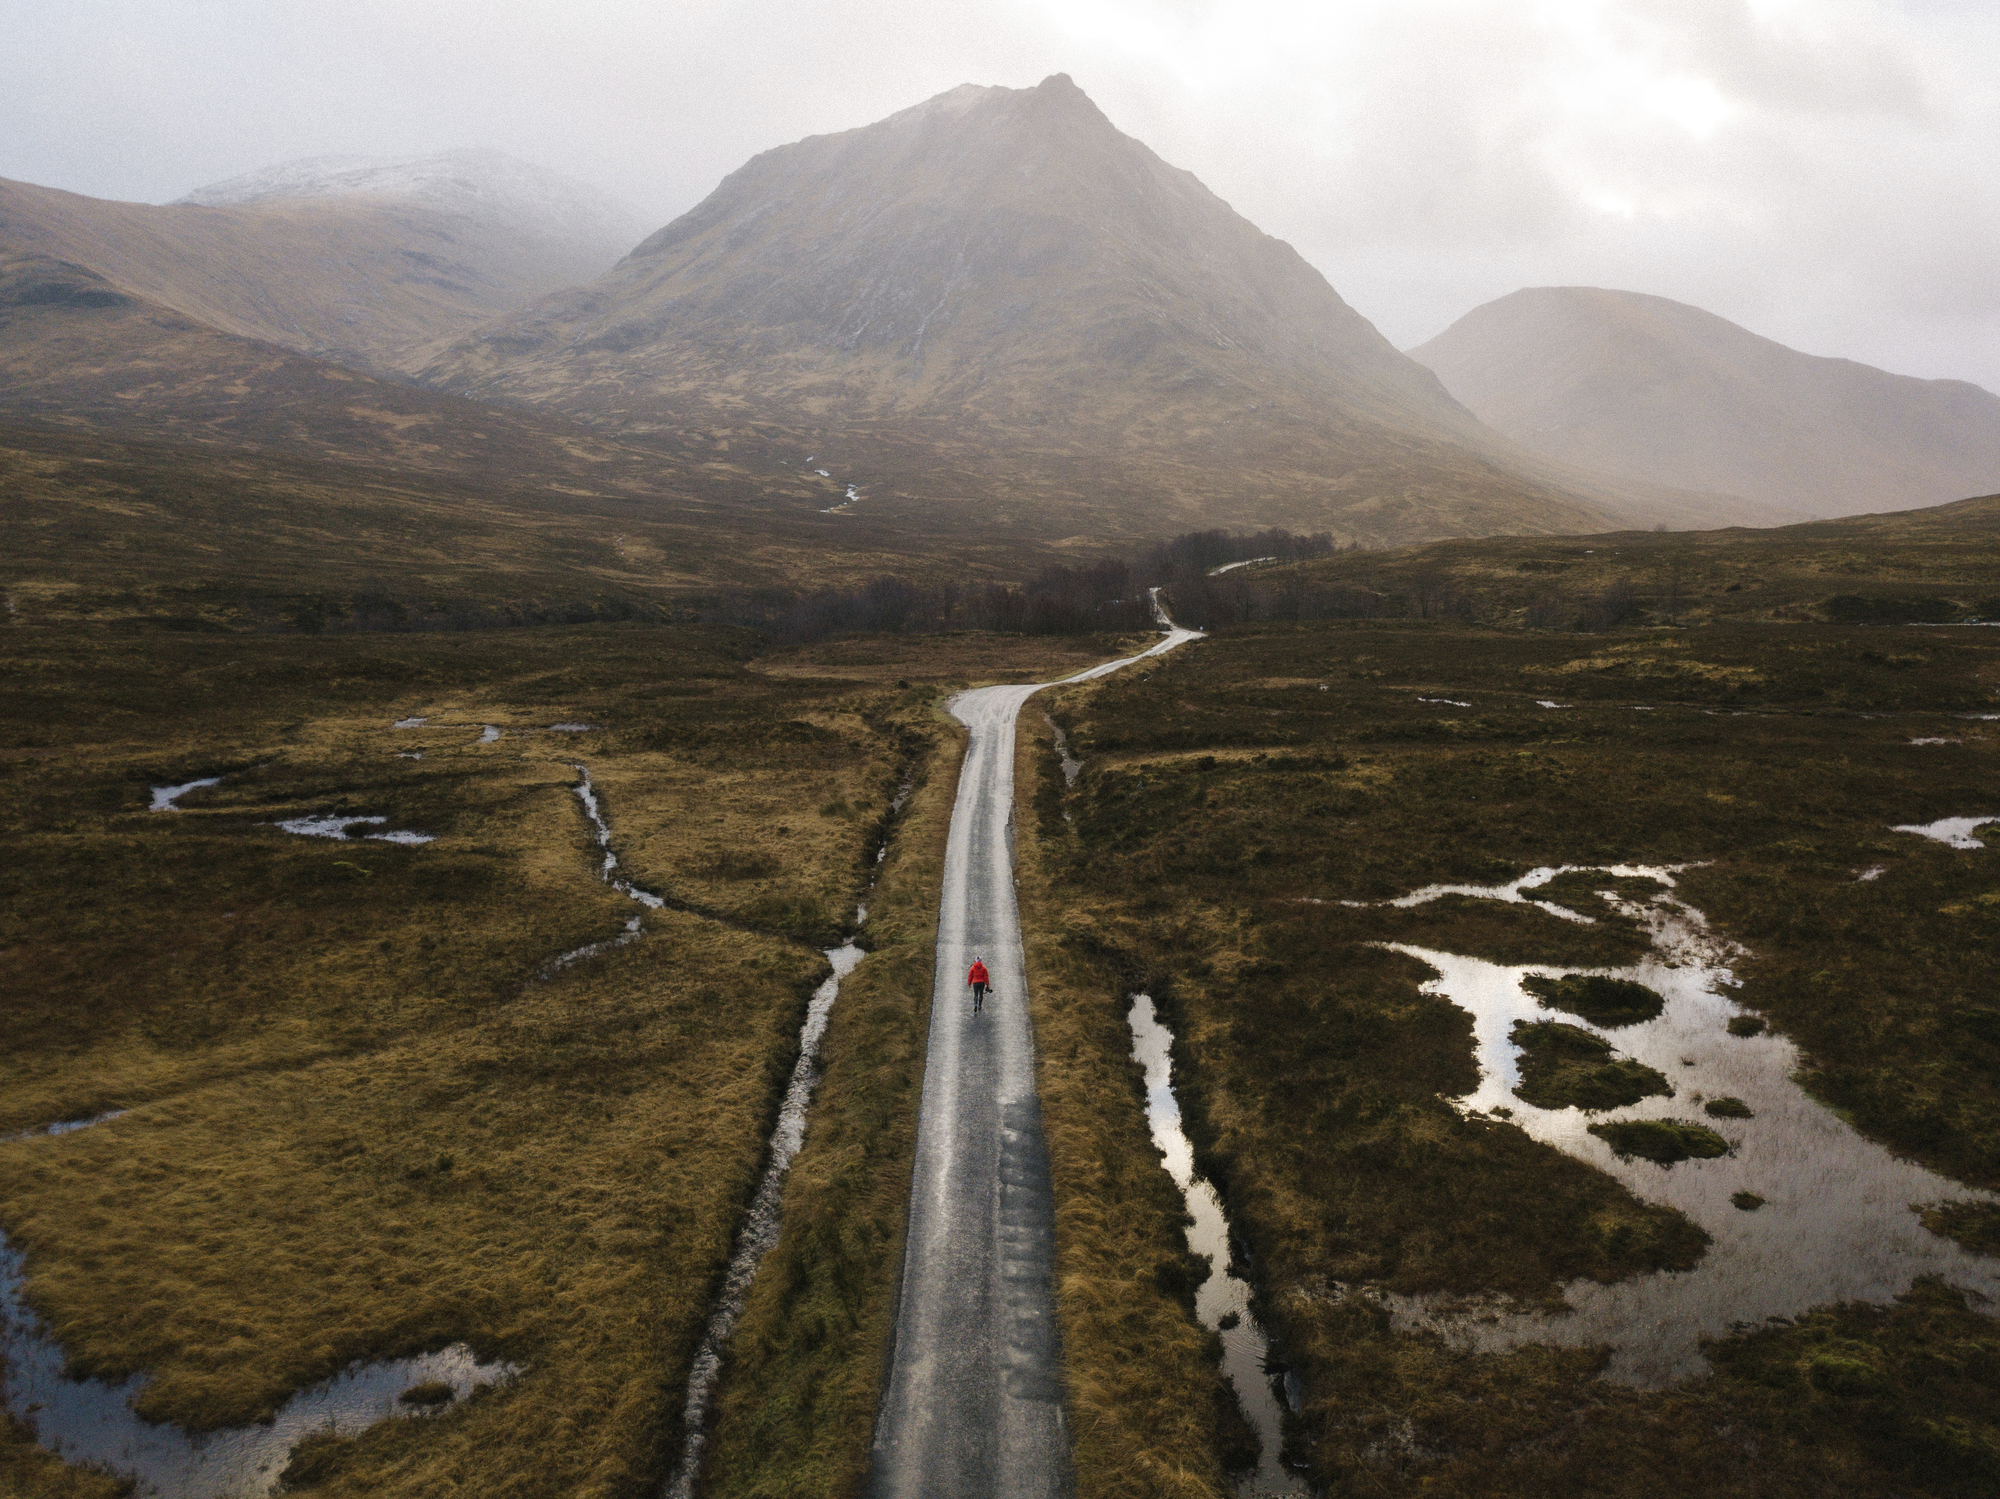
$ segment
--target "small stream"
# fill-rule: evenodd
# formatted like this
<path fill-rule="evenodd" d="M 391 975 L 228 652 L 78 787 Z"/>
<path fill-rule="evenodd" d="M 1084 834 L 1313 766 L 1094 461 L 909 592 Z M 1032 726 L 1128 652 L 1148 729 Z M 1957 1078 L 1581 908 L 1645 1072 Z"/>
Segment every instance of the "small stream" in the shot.
<path fill-rule="evenodd" d="M 783 1187 L 792 1163 L 803 1144 L 812 1094 L 819 1080 L 818 1054 L 842 980 L 868 955 L 850 939 L 839 948 L 823 950 L 834 972 L 814 991 L 801 1031 L 799 1053 L 769 1143 L 766 1169 L 740 1231 L 720 1292 L 690 1372 L 683 1414 L 684 1437 L 681 1457 L 665 1490 L 666 1499 L 693 1499 L 708 1435 L 708 1417 L 722 1370 L 724 1351 L 762 1262 L 777 1243 L 782 1227 Z M 856 928 L 868 921 L 867 899 L 873 894 L 889 850 L 891 833 L 916 789 L 918 763 L 912 762 L 890 800 L 885 834 L 877 850 L 867 888 L 856 903 Z"/>
<path fill-rule="evenodd" d="M 576 761 L 572 766 L 579 774 L 580 780 L 573 789 L 593 827 L 597 844 L 602 856 L 598 870 L 599 877 L 614 889 L 648 909 L 662 909 L 665 903 L 662 898 L 616 875 L 620 863 L 610 846 L 611 833 L 586 765 Z M 543 971 L 544 976 L 550 976 L 578 962 L 592 958 L 638 940 L 642 929 L 642 917 L 635 915 L 628 920 L 620 934 L 588 943 L 559 955 L 550 961 Z"/>
<path fill-rule="evenodd" d="M 851 942 L 824 952 L 834 971 L 812 995 L 800 1037 L 800 1050 L 769 1144 L 768 1163 L 739 1234 L 722 1288 L 691 1369 L 683 1413 L 685 1435 L 681 1458 L 665 1492 L 668 1499 L 691 1499 L 706 1442 L 708 1413 L 723 1364 L 723 1352 L 763 1260 L 778 1241 L 782 1224 L 783 1190 L 789 1168 L 803 1144 L 811 1096 L 819 1080 L 817 1055 L 841 981 L 867 954 Z"/>
<path fill-rule="evenodd" d="M 520 1371 L 501 1361 L 482 1364 L 463 1343 L 411 1358 L 351 1366 L 330 1380 L 292 1395 L 272 1422 L 193 1435 L 174 1425 L 147 1423 L 131 1405 L 150 1380 L 143 1374 L 117 1382 L 67 1378 L 64 1353 L 26 1303 L 24 1257 L 0 1232 L 0 1349 L 5 1350 L 4 1403 L 33 1432 L 39 1444 L 72 1464 L 94 1464 L 134 1481 L 136 1495 L 149 1499 L 259 1499 L 271 1493 L 294 1445 L 308 1435 L 327 1431 L 352 1436 L 389 1417 L 420 1418 L 417 1408 L 399 1399 L 411 1387 L 436 1382 L 451 1386 L 453 1403 L 480 1386 L 506 1383 Z M 120 1116 L 113 1113 L 12 1136 L 10 1140 L 55 1139 Z"/>
<path fill-rule="evenodd" d="M 1642 1387 L 1661 1387 L 1706 1372 L 1698 1340 L 1843 1300 L 1886 1303 L 1921 1275 L 1933 1275 L 1987 1297 L 2000 1298 L 2000 1260 L 1978 1257 L 1923 1228 L 1912 1206 L 1989 1196 L 1904 1160 L 1859 1134 L 1792 1081 L 1801 1061 L 1795 1044 L 1777 1033 L 1732 1035 L 1726 1026 L 1744 1012 L 1729 995 L 1741 950 L 1710 930 L 1702 913 L 1675 896 L 1675 867 L 1618 866 L 1590 872 L 1655 881 L 1659 893 L 1636 901 L 1604 889 L 1597 898 L 1646 925 L 1653 950 L 1635 965 L 1610 969 L 1503 964 L 1407 944 L 1387 944 L 1437 971 L 1423 990 L 1444 996 L 1472 1014 L 1481 1080 L 1458 1108 L 1508 1118 L 1532 1136 L 1613 1176 L 1641 1198 L 1675 1208 L 1712 1235 L 1713 1243 L 1692 1271 L 1649 1274 L 1611 1286 L 1581 1279 L 1563 1289 L 1568 1309 L 1554 1313 L 1439 1296 L 1384 1296 L 1399 1328 L 1436 1330 L 1455 1346 L 1498 1352 L 1535 1342 L 1612 1347 L 1606 1378 Z M 1667 1077 L 1675 1094 L 1598 1112 L 1538 1108 L 1516 1096 L 1520 1055 L 1509 1035 L 1515 1022 L 1546 1019 L 1585 1029 Z M 1656 1019 L 1610 1029 L 1543 1006 L 1521 986 L 1525 976 L 1593 973 L 1637 981 L 1663 996 L 1665 1008 Z M 1665 1165 L 1619 1156 L 1588 1125 L 1634 1119 L 1686 1119 L 1716 1130 L 1732 1147 L 1727 1156 Z M 1435 887 L 1392 902 L 1405 907 L 1450 893 L 1532 904 L 1570 921 L 1594 918 L 1531 895 L 1564 870 L 1543 869 L 1505 885 Z M 1709 1117 L 1704 1100 L 1741 1099 L 1753 1117 Z M 1732 1201 L 1741 1192 L 1763 1200 L 1748 1210 Z"/>
<path fill-rule="evenodd" d="M 1267 1340 L 1250 1309 L 1250 1287 L 1231 1271 L 1231 1237 L 1224 1207 L 1212 1183 L 1197 1175 L 1171 1078 L 1173 1034 L 1159 1020 L 1150 996 L 1135 995 L 1127 1018 L 1133 1037 L 1132 1055 L 1145 1069 L 1148 1119 L 1152 1137 L 1194 1221 L 1186 1230 L 1189 1249 L 1209 1262 L 1211 1272 L 1197 1292 L 1196 1309 L 1201 1324 L 1219 1333 L 1224 1347 L 1223 1369 L 1261 1441 L 1258 1470 L 1238 1484 L 1242 1496 L 1306 1495 L 1307 1487 L 1281 1464 L 1282 1418 L 1277 1395 L 1278 1379 L 1266 1371 Z M 1283 1375 L 1288 1400 L 1297 1402 L 1296 1375 Z"/>

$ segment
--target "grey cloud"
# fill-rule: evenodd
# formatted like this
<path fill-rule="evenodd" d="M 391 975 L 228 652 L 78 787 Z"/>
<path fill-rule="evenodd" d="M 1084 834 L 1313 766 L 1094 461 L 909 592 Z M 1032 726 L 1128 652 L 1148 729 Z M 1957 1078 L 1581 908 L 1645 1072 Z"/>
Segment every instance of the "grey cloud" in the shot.
<path fill-rule="evenodd" d="M 576 0 L 562 7 L 526 0 L 328 0 L 314 7 L 219 0 L 0 0 L 11 46 L 0 58 L 0 173 L 79 191 L 159 201 L 286 157 L 336 153 L 402 156 L 489 145 L 596 182 L 663 224 L 754 153 L 800 136 L 858 126 L 964 81 L 1021 85 L 1067 70 L 1128 130 L 1300 250 L 1399 345 L 1426 339 L 1476 303 L 1526 284 L 1606 284 L 1689 300 L 1776 338 L 1913 374 L 1961 376 L 2000 389 L 2000 280 L 1989 272 L 2000 230 L 2000 17 L 1987 5 L 1930 0 L 1405 0 L 1329 5 L 1322 0 L 977 0 L 949 7 L 918 0 L 804 4 L 765 0 Z"/>

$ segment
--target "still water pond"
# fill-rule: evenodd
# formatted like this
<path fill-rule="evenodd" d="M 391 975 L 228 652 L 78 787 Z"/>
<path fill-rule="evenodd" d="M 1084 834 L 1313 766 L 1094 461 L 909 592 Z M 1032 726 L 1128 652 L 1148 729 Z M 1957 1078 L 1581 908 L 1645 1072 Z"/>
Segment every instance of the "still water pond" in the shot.
<path fill-rule="evenodd" d="M 0 1388 L 7 1410 L 29 1427 L 40 1444 L 72 1464 L 95 1465 L 131 1481 L 141 1499 L 258 1499 L 271 1493 L 294 1445 L 308 1435 L 325 1432 L 352 1435 L 390 1417 L 414 1418 L 419 1410 L 447 1407 L 479 1386 L 503 1384 L 519 1371 L 503 1362 L 483 1363 L 462 1343 L 412 1358 L 352 1366 L 330 1380 L 294 1395 L 269 1423 L 192 1435 L 173 1425 L 145 1422 L 131 1407 L 149 1380 L 144 1374 L 119 1382 L 67 1378 L 64 1353 L 26 1303 L 23 1257 L 0 1233 L 0 1349 L 6 1357 Z M 61 1150 L 60 1135 L 119 1117 L 116 1113 L 15 1138 L 48 1140 L 35 1148 Z M 416 1386 L 449 1385 L 452 1399 L 417 1408 L 400 1398 Z"/>
<path fill-rule="evenodd" d="M 1974 1256 L 1923 1228 L 1911 1205 L 1989 1196 L 1894 1157 L 1814 1101 L 1792 1080 L 1801 1062 L 1793 1042 L 1774 1034 L 1734 1035 L 1726 1027 L 1742 1010 L 1729 996 L 1740 951 L 1710 931 L 1702 913 L 1674 896 L 1674 869 L 1621 867 L 1602 874 L 1655 880 L 1659 894 L 1634 902 L 1604 890 L 1599 898 L 1645 922 L 1653 951 L 1637 965 L 1617 969 L 1511 966 L 1415 946 L 1393 945 L 1436 970 L 1424 987 L 1472 1014 L 1482 1079 L 1460 1108 L 1510 1117 L 1531 1136 L 1601 1168 L 1644 1199 L 1674 1207 L 1712 1235 L 1714 1242 L 1694 1270 L 1650 1275 L 1610 1287 L 1581 1280 L 1564 1289 L 1569 1311 L 1552 1314 L 1428 1297 L 1388 1297 L 1398 1326 L 1438 1330 L 1454 1345 L 1497 1352 L 1532 1342 L 1612 1346 L 1608 1377 L 1643 1386 L 1660 1386 L 1704 1371 L 1698 1339 L 1849 1298 L 1886 1303 L 1922 1274 L 2000 1299 L 2000 1261 Z M 1668 1078 L 1675 1094 L 1597 1113 L 1534 1107 L 1515 1095 L 1521 1057 L 1509 1034 L 1516 1022 L 1553 1020 L 1587 1029 Z M 1544 1007 L 1522 987 L 1524 977 L 1588 972 L 1637 981 L 1660 993 L 1666 1006 L 1656 1019 L 1611 1030 Z M 1592 1122 L 1680 1118 L 1716 1129 L 1733 1147 L 1728 1156 L 1666 1165 L 1619 1157 L 1587 1128 Z M 1453 892 L 1522 901 L 1562 871 L 1548 870 L 1492 890 L 1457 886 Z M 1703 1101 L 1739 1098 L 1753 1118 L 1710 1118 Z M 1754 1211 L 1733 1205 L 1738 1192 L 1765 1199 Z M 1423 891 L 1397 905 L 1435 897 Z"/>

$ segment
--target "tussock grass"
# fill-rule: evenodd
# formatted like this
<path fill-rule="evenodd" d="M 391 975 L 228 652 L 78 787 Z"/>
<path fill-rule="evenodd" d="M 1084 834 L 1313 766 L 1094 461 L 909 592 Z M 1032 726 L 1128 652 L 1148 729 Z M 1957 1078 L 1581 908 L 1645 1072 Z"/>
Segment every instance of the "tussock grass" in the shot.
<path fill-rule="evenodd" d="M 1565 1011 L 1605 1028 L 1616 1028 L 1657 1018 L 1664 1008 L 1664 999 L 1655 991 L 1637 982 L 1594 975 L 1572 975 L 1556 978 L 1532 974 L 1523 980 L 1523 988 L 1535 995 L 1543 1008 Z"/>
<path fill-rule="evenodd" d="M 322 1492 L 636 1493 L 659 1481 L 676 1444 L 685 1373 L 763 1152 L 807 994 L 827 969 L 806 944 L 850 910 L 901 766 L 912 710 L 870 685 L 748 674 L 733 631 L 599 629 L 424 637 L 139 637 L 18 626 L 5 633 L 0 798 L 9 831 L 0 1131 L 127 1106 L 125 1117 L 67 1137 L 0 1146 L 4 1228 L 27 1255 L 30 1299 L 85 1375 L 151 1374 L 142 1413 L 202 1430 L 252 1420 L 347 1364 L 465 1341 L 527 1367 L 515 1384 L 417 1421 L 390 1422 L 352 1440 L 319 1440 L 294 1477 Z M 647 912 L 641 940 L 547 976 L 553 955 L 618 934 L 640 908 L 597 879 L 597 848 L 573 792 L 576 759 L 588 761 L 609 810 L 622 873 L 690 908 Z M 439 836 L 423 847 L 291 837 L 270 825 L 280 817 L 370 813 Z M 684 878 L 723 837 L 771 871 L 724 888 Z M 174 813 L 148 812 L 148 786 L 227 772 Z M 838 798 L 853 817 L 764 816 L 764 800 L 810 809 Z M 11 1434 L 4 1461 L 24 1475 L 57 1471 Z M 556 720 L 602 725 L 582 736 L 527 732 Z"/>
<path fill-rule="evenodd" d="M 1308 1392 L 1290 1439 L 1335 1493 L 1522 1494 L 1974 1494 L 2000 1483 L 1994 1376 L 1958 1345 L 1997 1345 L 1989 1315 L 1921 1285 L 1896 1309 L 1836 1308 L 1710 1347 L 1716 1378 L 1683 1391 L 1643 1394 L 1601 1384 L 1595 1351 L 1535 1349 L 1486 1358 L 1395 1333 L 1356 1286 L 1540 1300 L 1578 1274 L 1606 1280 L 1690 1263 L 1703 1247 L 1698 1230 L 1501 1121 L 1461 1117 L 1441 1101 L 1473 1086 L 1468 1016 L 1418 991 L 1422 966 L 1373 944 L 1393 940 L 1525 965 L 1616 966 L 1646 951 L 1645 933 L 1595 894 L 1620 882 L 1574 874 L 1537 893 L 1595 919 L 1588 927 L 1526 907 L 1453 897 L 1405 910 L 1368 905 L 1434 883 L 1496 884 L 1540 865 L 1687 864 L 1677 892 L 1748 949 L 1732 997 L 1802 1046 L 1807 1085 L 1877 1139 L 1981 1185 L 2000 1171 L 2000 1100 L 1985 980 L 1990 851 L 1953 851 L 1889 827 L 1987 807 L 2000 734 L 1954 715 L 1994 709 L 2000 654 L 1990 632 L 1719 624 L 1660 643 L 1677 670 L 1631 669 L 1646 632 L 1609 641 L 1417 622 L 1235 628 L 1156 667 L 1067 695 L 1055 709 L 1085 767 L 1076 791 L 1047 790 L 1076 821 L 1077 851 L 1055 876 L 1090 913 L 1103 949 L 1134 955 L 1177 1038 L 1177 1077 L 1189 1134 L 1250 1247 L 1265 1326 Z M 1829 1341 L 1887 1373 L 1876 1394 L 1845 1393 L 1805 1371 Z M 1912 749 L 1909 738 L 1943 733 L 1960 744 Z"/>
<path fill-rule="evenodd" d="M 1627 1105 L 1649 1096 L 1670 1095 L 1674 1092 L 1663 1074 L 1632 1059 L 1616 1057 L 1612 1046 L 1589 1032 L 1560 1022 L 1516 1022 L 1509 1037 L 1520 1050 L 1521 1082 L 1513 1092 L 1524 1101 L 1544 1109 L 1574 1107 L 1589 1113 Z"/>
<path fill-rule="evenodd" d="M 1590 1132 L 1600 1137 L 1620 1156 L 1641 1158 L 1665 1166 L 1692 1159 L 1709 1159 L 1729 1154 L 1729 1143 L 1713 1130 L 1693 1122 L 1673 1119 L 1641 1119 L 1589 1125 Z"/>
<path fill-rule="evenodd" d="M 713 1496 L 857 1495 L 862 1489 L 893 1336 L 935 959 L 939 887 L 964 738 L 938 723 L 925 731 L 918 783 L 889 848 L 862 933 L 871 955 L 845 981 L 822 1044 L 821 1077 L 805 1142 L 786 1182 L 783 1228 L 744 1307 L 729 1348 L 704 1467 L 704 1492 Z"/>
<path fill-rule="evenodd" d="M 1951 1238 L 1970 1252 L 2000 1256 L 2000 1204 L 1978 1201 L 1958 1201 L 1939 1204 L 1924 1210 L 1922 1217 L 1924 1225 L 1933 1232 Z"/>
<path fill-rule="evenodd" d="M 1194 1295 L 1209 1267 L 1186 1248 L 1186 1210 L 1147 1132 L 1142 1068 L 1133 1060 L 1125 1011 L 1139 975 L 1097 944 L 1102 933 L 1050 873 L 1066 859 L 1066 833 L 1051 790 L 1063 783 L 1047 720 L 1032 711 L 1021 716 L 1015 781 L 1034 809 L 1018 818 L 1016 856 L 1036 1050 L 1037 1082 L 1056 1195 L 1057 1297 L 1079 1494 L 1090 1496 L 1225 1496 L 1231 1492 L 1222 1466 L 1254 1464 L 1256 1440 L 1219 1371 L 1220 1341 L 1194 1317 Z"/>

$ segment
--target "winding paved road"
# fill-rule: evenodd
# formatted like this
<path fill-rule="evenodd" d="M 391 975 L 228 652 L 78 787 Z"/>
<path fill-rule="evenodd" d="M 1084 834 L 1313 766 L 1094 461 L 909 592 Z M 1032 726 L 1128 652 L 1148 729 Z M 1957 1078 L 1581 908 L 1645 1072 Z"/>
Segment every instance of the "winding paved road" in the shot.
<path fill-rule="evenodd" d="M 953 699 L 951 711 L 972 730 L 948 837 L 933 1000 L 899 1316 L 889 1383 L 876 1431 L 870 1489 L 875 1499 L 1042 1499 L 1069 1492 L 1069 1442 L 1063 1407 L 1053 1296 L 1053 1221 L 1050 1173 L 1040 1122 L 1012 861 L 1013 772 L 1016 717 L 1038 685 L 979 688 Z M 984 957 L 994 983 L 982 1016 L 973 1017 L 963 977 L 975 955 Z M 1170 626 L 1164 640 L 1142 655 L 1107 663 L 1064 681 L 1085 681 L 1196 639 L 1200 633 Z"/>

